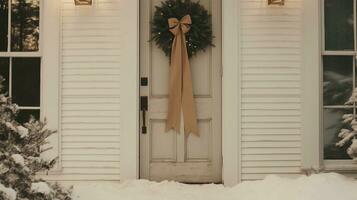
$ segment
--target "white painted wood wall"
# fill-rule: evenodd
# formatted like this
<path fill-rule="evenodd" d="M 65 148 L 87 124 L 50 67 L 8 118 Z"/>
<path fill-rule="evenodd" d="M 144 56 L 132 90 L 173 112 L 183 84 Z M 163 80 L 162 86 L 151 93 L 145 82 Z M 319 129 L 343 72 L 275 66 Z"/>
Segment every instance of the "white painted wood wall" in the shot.
<path fill-rule="evenodd" d="M 73 0 L 62 0 L 61 17 L 62 57 L 61 70 L 62 80 L 61 117 L 62 141 L 61 150 L 62 174 L 60 179 L 69 180 L 120 180 L 120 175 L 120 87 L 125 87 L 120 84 L 120 24 L 119 16 L 120 0 L 95 0 L 94 7 L 74 6 Z"/>
<path fill-rule="evenodd" d="M 277 174 L 289 176 L 301 173 L 301 77 L 303 33 L 302 24 L 303 15 L 302 8 L 303 0 L 287 0 L 285 6 L 268 6 L 266 0 L 241 0 L 241 46 L 242 86 L 242 122 L 241 126 L 242 132 L 241 151 L 241 181 L 261 179 L 268 174 Z"/>
<path fill-rule="evenodd" d="M 120 161 L 121 147 L 125 141 L 120 142 L 121 135 L 120 126 L 121 119 L 120 114 L 121 104 L 120 91 L 125 85 L 120 84 L 121 51 L 131 47 L 119 38 L 124 34 L 131 34 L 121 30 L 120 15 L 120 0 L 95 0 L 94 7 L 75 7 L 72 0 L 61 0 L 62 4 L 61 13 L 61 37 L 62 41 L 61 52 L 61 85 L 62 89 L 61 100 L 61 161 L 63 173 L 58 180 L 120 180 Z M 287 0 L 285 7 L 268 7 L 265 0 L 241 0 L 241 22 L 240 39 L 242 83 L 240 87 L 242 92 L 241 140 L 240 180 L 254 180 L 263 178 L 268 174 L 276 174 L 292 176 L 301 173 L 301 77 L 303 33 L 302 22 L 303 17 L 302 0 Z"/>

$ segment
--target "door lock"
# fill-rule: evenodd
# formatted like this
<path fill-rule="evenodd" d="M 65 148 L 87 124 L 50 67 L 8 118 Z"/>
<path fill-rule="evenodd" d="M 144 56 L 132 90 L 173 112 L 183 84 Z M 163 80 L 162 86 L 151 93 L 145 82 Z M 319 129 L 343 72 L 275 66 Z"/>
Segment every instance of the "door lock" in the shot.
<path fill-rule="evenodd" d="M 140 80 L 140 85 L 143 86 L 148 86 L 148 77 L 142 77 Z"/>

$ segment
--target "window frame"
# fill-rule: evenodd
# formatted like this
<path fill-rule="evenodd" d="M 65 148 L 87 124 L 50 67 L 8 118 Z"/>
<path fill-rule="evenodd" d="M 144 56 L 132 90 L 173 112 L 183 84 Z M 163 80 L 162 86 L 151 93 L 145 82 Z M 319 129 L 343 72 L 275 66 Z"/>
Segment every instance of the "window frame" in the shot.
<path fill-rule="evenodd" d="M 9 68 L 10 66 L 9 75 L 9 89 L 8 93 L 11 98 L 12 94 L 12 70 L 13 59 L 20 58 L 40 58 L 40 105 L 38 106 L 23 106 L 19 105 L 20 110 L 39 110 L 40 112 L 40 119 L 42 119 L 42 83 L 42 48 L 43 47 L 42 40 L 42 25 L 43 13 L 42 8 L 44 0 L 39 0 L 39 39 L 38 41 L 39 47 L 38 51 L 12 51 L 11 48 L 12 42 L 11 44 L 12 38 L 11 30 L 12 26 L 12 0 L 7 0 L 8 2 L 8 26 L 7 33 L 8 31 L 7 46 L 7 51 L 5 52 L 1 52 L 0 50 L 0 57 L 3 58 L 8 58 L 9 60 Z"/>
<path fill-rule="evenodd" d="M 39 27 L 40 25 L 39 50 L 35 52 L 31 51 L 27 52 L 10 52 L 11 48 L 6 52 L 0 52 L 0 57 L 37 57 L 41 58 L 41 72 L 40 79 L 41 83 L 40 88 L 40 120 L 47 120 L 47 128 L 51 130 L 57 130 L 57 133 L 48 138 L 49 146 L 53 148 L 45 153 L 41 156 L 46 159 L 52 159 L 58 157 L 58 161 L 55 167 L 49 172 L 56 174 L 62 172 L 61 155 L 61 125 L 60 121 L 61 89 L 61 83 L 60 78 L 61 70 L 60 66 L 61 60 L 61 20 L 60 15 L 61 7 L 60 0 L 40 0 L 40 20 Z M 11 37 L 8 37 L 8 48 L 11 47 Z M 9 29 L 11 29 L 11 23 L 9 23 Z M 11 21 L 11 18 L 7 19 Z"/>
<path fill-rule="evenodd" d="M 354 50 L 340 50 L 336 51 L 326 50 L 325 43 L 326 43 L 325 38 L 325 0 L 322 0 L 321 7 L 322 12 L 321 13 L 321 30 L 322 28 L 321 37 L 322 38 L 321 45 L 322 43 L 321 59 L 323 59 L 323 56 L 351 56 L 353 61 L 352 79 L 353 85 L 352 92 L 356 87 L 356 75 L 357 61 L 356 63 L 357 57 L 357 19 L 357 0 L 353 0 L 353 18 L 354 16 L 353 24 Z M 354 164 L 352 160 L 343 160 L 325 159 L 323 155 L 323 164 L 325 170 L 342 170 L 357 169 L 357 164 Z M 324 109 L 339 108 L 353 109 L 353 113 L 356 117 L 356 104 L 351 106 L 347 105 L 341 106 L 339 105 L 335 106 L 333 105 L 325 106 L 323 102 L 323 62 L 321 62 L 321 90 L 320 95 L 322 100 L 321 104 L 322 114 L 324 111 Z M 322 128 L 322 139 L 321 143 L 323 144 L 324 134 L 324 128 Z M 324 122 L 323 114 L 321 115 L 322 123 Z M 324 149 L 322 149 L 322 156 L 324 153 Z"/>
<path fill-rule="evenodd" d="M 349 172 L 357 170 L 357 165 L 351 160 L 324 160 L 323 151 L 324 147 L 323 136 L 323 94 L 322 85 L 323 81 L 322 72 L 322 59 L 324 54 L 341 54 L 338 52 L 333 52 L 325 51 L 324 12 L 324 0 L 310 0 L 303 3 L 304 14 L 303 19 L 303 53 L 302 78 L 301 82 L 302 86 L 302 155 L 302 170 L 308 172 L 315 171 L 328 171 Z M 356 55 L 357 52 L 353 51 L 351 56 Z M 357 12 L 355 8 L 353 12 Z M 354 61 L 356 64 L 356 56 Z M 356 24 L 356 19 L 354 23 Z"/>
<path fill-rule="evenodd" d="M 41 15 L 42 21 L 40 21 L 40 26 L 43 26 L 39 33 L 43 35 L 40 38 L 40 46 L 42 54 L 41 65 L 41 82 L 41 119 L 43 120 L 47 119 L 47 127 L 52 130 L 57 130 L 57 133 L 53 135 L 48 139 L 49 143 L 48 145 L 52 147 L 52 149 L 43 154 L 43 157 L 52 159 L 58 157 L 58 161 L 55 167 L 50 172 L 55 174 L 61 173 L 62 169 L 61 156 L 61 106 L 62 103 L 61 98 L 61 90 L 62 86 L 61 81 L 61 20 L 61 0 L 41 0 L 42 8 Z"/>

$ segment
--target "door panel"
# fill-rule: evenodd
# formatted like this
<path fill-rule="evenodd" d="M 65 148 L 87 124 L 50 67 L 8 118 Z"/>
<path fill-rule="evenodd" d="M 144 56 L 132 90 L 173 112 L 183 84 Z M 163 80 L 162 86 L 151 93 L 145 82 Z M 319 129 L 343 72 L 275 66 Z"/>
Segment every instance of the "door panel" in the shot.
<path fill-rule="evenodd" d="M 212 145 L 212 130 L 211 121 L 212 120 L 209 119 L 205 120 L 199 120 L 198 122 L 198 126 L 201 133 L 205 133 L 198 137 L 190 135 L 188 139 L 187 138 L 186 151 L 186 161 L 201 161 L 210 162 L 212 153 L 211 149 Z"/>
<path fill-rule="evenodd" d="M 194 57 L 190 60 L 192 75 L 193 78 L 194 76 L 193 83 L 193 92 L 196 98 L 197 97 L 202 97 L 200 98 L 206 97 L 211 98 L 212 80 L 212 70 L 211 50 L 209 50 L 205 52 L 200 52 Z"/>
<path fill-rule="evenodd" d="M 181 120 L 181 132 L 178 134 L 173 131 L 165 132 L 165 126 L 167 114 L 169 73 L 169 58 L 165 56 L 161 49 L 157 48 L 155 44 L 147 42 L 150 40 L 150 22 L 156 5 L 160 5 L 161 0 L 146 0 L 140 2 L 141 15 L 140 20 L 140 41 L 140 77 L 148 77 L 149 82 L 148 86 L 141 86 L 140 91 L 140 95 L 149 97 L 149 106 L 146 119 L 148 130 L 147 134 L 140 134 L 140 177 L 156 181 L 167 180 L 174 180 L 184 182 L 200 183 L 209 182 L 221 182 L 222 157 L 221 152 L 221 38 L 221 0 L 201 0 L 200 2 L 209 10 L 212 15 L 213 30 L 215 38 L 214 43 L 216 47 L 207 49 L 207 51 L 199 53 L 190 60 L 193 84 L 193 88 L 197 112 L 198 122 L 200 137 L 192 135 L 185 136 L 183 133 L 184 127 L 183 120 Z M 141 123 L 143 123 L 142 116 L 141 114 Z"/>
<path fill-rule="evenodd" d="M 165 132 L 165 120 L 151 120 L 150 123 L 150 134 L 151 144 L 150 142 L 151 148 L 151 160 L 152 162 L 163 161 L 175 161 L 176 159 L 176 146 L 177 134 L 173 131 Z"/>
<path fill-rule="evenodd" d="M 148 66 L 150 71 L 151 84 L 150 96 L 156 98 L 165 97 L 166 99 L 168 94 L 169 72 L 169 64 L 168 59 L 162 51 L 162 50 L 158 48 L 153 44 L 151 46 L 152 55 L 151 58 L 151 64 L 152 65 Z M 156 80 L 154 81 L 151 80 Z"/>

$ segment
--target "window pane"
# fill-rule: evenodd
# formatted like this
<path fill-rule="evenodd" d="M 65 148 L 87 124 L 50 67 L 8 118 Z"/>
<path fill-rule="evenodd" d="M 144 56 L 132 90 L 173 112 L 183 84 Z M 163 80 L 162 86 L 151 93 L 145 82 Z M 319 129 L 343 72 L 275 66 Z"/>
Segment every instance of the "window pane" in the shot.
<path fill-rule="evenodd" d="M 351 95 L 353 87 L 353 56 L 323 56 L 323 97 L 324 105 L 344 105 Z"/>
<path fill-rule="evenodd" d="M 40 106 L 40 79 L 41 75 L 40 64 L 40 58 L 13 58 L 12 63 L 12 97 L 14 102 L 21 106 Z"/>
<path fill-rule="evenodd" d="M 0 0 L 0 51 L 7 51 L 8 41 L 8 0 Z"/>
<path fill-rule="evenodd" d="M 31 116 L 35 117 L 38 121 L 39 120 L 40 114 L 40 110 L 20 110 L 20 111 L 16 119 L 19 122 L 23 124 L 24 123 L 28 122 Z"/>
<path fill-rule="evenodd" d="M 354 22 L 353 11 L 353 0 L 325 0 L 325 50 L 354 50 L 354 34 L 353 27 Z"/>
<path fill-rule="evenodd" d="M 2 84 L 4 88 L 1 91 L 1 93 L 7 93 L 9 90 L 9 58 L 0 58 L 0 76 L 4 78 L 5 80 Z"/>
<path fill-rule="evenodd" d="M 11 33 L 11 51 L 38 51 L 39 49 L 39 0 L 12 0 L 12 4 Z"/>
<path fill-rule="evenodd" d="M 338 147 L 337 148 L 335 144 L 341 139 L 337 137 L 341 129 L 342 128 L 348 128 L 347 124 L 342 123 L 342 116 L 345 114 L 352 114 L 354 110 L 350 109 L 324 109 L 324 159 L 350 159 L 350 158 L 346 152 L 346 150 L 350 145 L 352 143 L 346 143 L 344 147 L 342 148 Z"/>

